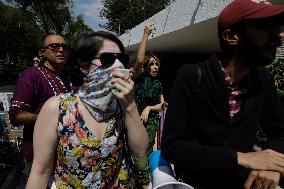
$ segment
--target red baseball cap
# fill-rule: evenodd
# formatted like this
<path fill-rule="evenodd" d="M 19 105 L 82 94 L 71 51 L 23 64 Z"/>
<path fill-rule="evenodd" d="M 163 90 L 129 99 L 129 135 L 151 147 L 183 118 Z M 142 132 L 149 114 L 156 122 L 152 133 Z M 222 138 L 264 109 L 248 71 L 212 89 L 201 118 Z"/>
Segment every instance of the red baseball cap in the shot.
<path fill-rule="evenodd" d="M 284 13 L 284 6 L 282 5 L 273 5 L 269 2 L 265 0 L 233 0 L 230 4 L 225 7 L 220 14 L 218 20 L 218 37 L 221 38 L 222 33 L 227 29 L 231 28 L 243 20 L 252 19 L 258 19 L 272 17 L 276 16 L 280 14 Z"/>

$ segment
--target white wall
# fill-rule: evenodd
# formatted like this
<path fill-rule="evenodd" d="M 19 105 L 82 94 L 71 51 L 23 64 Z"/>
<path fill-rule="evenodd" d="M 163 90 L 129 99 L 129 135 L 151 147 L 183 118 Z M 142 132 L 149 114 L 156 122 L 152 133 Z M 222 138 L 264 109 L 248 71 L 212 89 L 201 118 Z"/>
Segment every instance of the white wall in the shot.
<path fill-rule="evenodd" d="M 156 25 L 156 31 L 153 36 L 150 36 L 147 47 L 147 51 L 171 52 L 195 53 L 193 52 L 203 53 L 215 51 L 219 51 L 219 44 L 217 34 L 217 17 L 223 8 L 233 0 L 176 0 L 163 10 L 119 37 L 122 40 L 128 51 L 135 51 L 137 50 L 142 37 L 145 23 L 155 19 Z M 273 4 L 284 4 L 284 0 L 271 0 Z"/>
<path fill-rule="evenodd" d="M 166 45 L 164 40 L 158 41 L 160 40 L 155 40 L 155 44 L 151 44 L 151 39 L 159 39 L 159 37 L 164 37 L 168 35 L 170 36 L 170 42 L 174 48 L 176 46 L 175 38 L 179 36 L 179 31 L 185 29 L 189 31 L 187 33 L 189 38 L 195 38 L 200 37 L 199 33 L 200 29 L 196 29 L 195 31 L 191 31 L 190 28 L 192 26 L 198 27 L 198 24 L 204 21 L 208 21 L 209 26 L 215 27 L 215 20 L 213 26 L 211 22 L 212 18 L 216 17 L 226 4 L 227 5 L 231 0 L 176 0 L 163 10 L 147 20 L 140 24 L 124 34 L 119 37 L 123 42 L 127 49 L 137 48 L 137 44 L 140 42 L 143 32 L 145 23 L 154 20 L 156 23 L 156 31 L 153 36 L 150 36 L 149 45 L 149 50 L 158 50 L 156 49 L 151 49 L 151 45 L 152 46 L 156 48 L 162 47 Z M 203 36 L 199 41 L 202 43 L 208 40 L 208 36 L 211 37 L 212 35 L 211 33 L 216 31 L 216 28 L 209 29 L 203 24 L 199 26 L 206 29 L 206 30 Z M 170 52 L 175 49 L 169 49 L 163 50 Z M 212 36 L 215 38 L 217 35 Z M 176 41 L 179 43 L 181 41 Z M 213 46 L 216 48 L 216 45 Z"/>

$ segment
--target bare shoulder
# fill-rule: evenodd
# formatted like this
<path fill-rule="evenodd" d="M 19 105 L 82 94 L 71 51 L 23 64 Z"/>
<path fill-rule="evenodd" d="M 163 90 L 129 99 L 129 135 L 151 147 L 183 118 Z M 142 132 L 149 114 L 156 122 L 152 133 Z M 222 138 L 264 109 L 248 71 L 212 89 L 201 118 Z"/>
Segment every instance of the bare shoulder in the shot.
<path fill-rule="evenodd" d="M 47 117 L 51 122 L 54 118 L 57 119 L 59 112 L 59 97 L 55 96 L 50 98 L 49 98 L 45 103 L 42 108 L 39 114 L 38 118 L 46 120 Z"/>
<path fill-rule="evenodd" d="M 59 104 L 59 97 L 55 96 L 50 98 L 49 98 L 45 103 L 42 108 L 42 110 L 51 111 L 55 111 L 57 110 L 58 112 Z"/>
<path fill-rule="evenodd" d="M 51 137 L 52 135 L 55 139 L 56 137 L 56 130 L 58 125 L 59 107 L 59 98 L 57 97 L 52 97 L 46 101 L 41 110 L 38 116 L 36 121 L 35 126 L 34 136 L 47 137 Z"/>

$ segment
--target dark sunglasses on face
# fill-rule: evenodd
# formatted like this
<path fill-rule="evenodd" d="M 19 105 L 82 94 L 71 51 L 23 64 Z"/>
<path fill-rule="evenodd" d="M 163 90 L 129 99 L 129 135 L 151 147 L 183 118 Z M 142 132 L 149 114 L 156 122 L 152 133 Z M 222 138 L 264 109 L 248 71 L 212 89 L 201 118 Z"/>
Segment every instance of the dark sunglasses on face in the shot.
<path fill-rule="evenodd" d="M 69 45 L 61 43 L 52 43 L 48 45 L 43 48 L 47 48 L 51 50 L 55 53 L 57 53 L 60 49 L 61 48 L 64 50 L 68 50 L 69 49 Z"/>
<path fill-rule="evenodd" d="M 117 59 L 126 67 L 129 62 L 130 59 L 128 54 L 124 53 L 103 53 L 98 57 L 93 59 L 100 59 L 102 66 L 107 67 L 108 67 L 112 66 L 116 59 Z"/>

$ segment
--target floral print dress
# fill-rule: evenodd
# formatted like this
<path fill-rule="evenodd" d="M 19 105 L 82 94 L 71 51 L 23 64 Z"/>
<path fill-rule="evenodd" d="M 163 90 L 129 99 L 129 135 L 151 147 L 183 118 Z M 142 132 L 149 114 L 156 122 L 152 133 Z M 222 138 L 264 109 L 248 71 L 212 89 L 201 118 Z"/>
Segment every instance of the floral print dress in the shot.
<path fill-rule="evenodd" d="M 90 189 L 105 188 L 109 189 L 116 188 L 133 188 L 133 179 L 131 162 L 125 146 L 126 141 L 125 132 L 126 132 L 123 119 L 121 115 L 114 116 L 109 122 L 102 140 L 97 139 L 95 135 L 85 126 L 85 123 L 78 107 L 78 96 L 68 93 L 63 95 L 59 96 L 60 100 L 59 107 L 59 118 L 58 133 L 59 141 L 57 149 L 57 155 L 54 174 L 54 178 L 57 189 L 69 189 L 73 188 L 80 189 L 86 188 Z"/>

